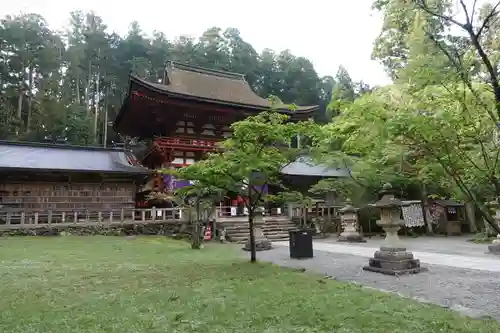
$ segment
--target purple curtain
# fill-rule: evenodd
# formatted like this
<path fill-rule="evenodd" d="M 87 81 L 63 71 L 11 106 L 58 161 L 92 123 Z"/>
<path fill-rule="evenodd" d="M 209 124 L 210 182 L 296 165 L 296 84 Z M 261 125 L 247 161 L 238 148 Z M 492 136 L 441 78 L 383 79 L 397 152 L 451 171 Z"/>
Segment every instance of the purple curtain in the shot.
<path fill-rule="evenodd" d="M 268 192 L 268 185 L 266 184 L 267 185 L 259 186 L 253 186 L 254 189 L 260 193 L 261 191 L 263 194 L 267 194 Z"/>
<path fill-rule="evenodd" d="M 190 185 L 190 181 L 177 179 L 174 176 L 170 175 L 164 175 L 162 176 L 165 187 L 169 190 L 175 190 Z"/>

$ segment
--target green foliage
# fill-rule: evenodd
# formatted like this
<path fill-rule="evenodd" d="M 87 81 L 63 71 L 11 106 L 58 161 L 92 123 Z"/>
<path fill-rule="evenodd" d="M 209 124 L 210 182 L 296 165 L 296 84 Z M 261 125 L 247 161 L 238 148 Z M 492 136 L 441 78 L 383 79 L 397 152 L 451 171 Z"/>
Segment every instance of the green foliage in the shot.
<path fill-rule="evenodd" d="M 335 193 L 336 196 L 343 199 L 350 199 L 353 204 L 359 207 L 366 203 L 377 199 L 376 195 L 380 189 L 376 186 L 368 187 L 368 185 L 362 184 L 356 181 L 352 178 L 333 178 L 321 180 L 316 184 L 311 187 L 310 191 L 311 193 L 324 195 L 328 193 Z"/>
<path fill-rule="evenodd" d="M 357 98 L 372 90 L 369 86 L 362 82 L 353 82 L 347 70 L 343 66 L 339 66 L 338 70 L 333 83 L 330 97 L 330 101 L 327 107 L 327 117 L 331 119 L 339 114 Z"/>
<path fill-rule="evenodd" d="M 63 33 L 50 30 L 43 18 L 37 14 L 25 14 L 6 17 L 0 21 L 0 48 L 5 52 L 0 52 L 0 96 L 1 102 L 0 135 L 5 139 L 30 140 L 41 140 L 47 135 L 63 136 L 64 128 L 69 127 L 65 140 L 74 144 L 95 144 L 104 142 L 104 129 L 116 116 L 127 92 L 129 73 L 134 73 L 154 83 L 163 78 L 166 60 L 173 60 L 214 69 L 243 73 L 254 90 L 264 97 L 275 95 L 287 104 L 312 105 L 320 104 L 323 108 L 319 114 L 323 114 L 329 99 L 322 91 L 327 88 L 321 82 L 310 61 L 302 57 L 295 57 L 289 50 L 278 53 L 266 50 L 260 54 L 243 38 L 235 27 L 224 30 L 218 27 L 210 27 L 197 39 L 182 36 L 174 40 L 168 40 L 163 32 L 155 31 L 151 38 L 147 37 L 137 22 L 132 22 L 127 34 L 122 37 L 110 32 L 105 22 L 94 12 L 71 12 L 69 24 Z M 109 127 L 106 141 L 119 141 L 120 137 Z"/>
<path fill-rule="evenodd" d="M 268 111 L 232 124 L 232 136 L 221 143 L 219 152 L 210 154 L 207 158 L 192 165 L 179 169 L 175 174 L 180 178 L 197 182 L 197 187 L 214 187 L 226 191 L 230 191 L 250 198 L 246 203 L 251 215 L 255 211 L 256 207 L 266 201 L 274 201 L 285 200 L 284 195 L 289 199 L 293 194 L 274 195 L 266 194 L 264 190 L 265 185 L 286 190 L 280 180 L 280 171 L 283 167 L 297 158 L 302 151 L 290 147 L 293 138 L 298 135 L 305 136 L 314 132 L 316 125 L 311 122 L 292 123 L 287 121 L 289 117 L 273 111 Z M 301 200 L 297 194 L 293 200 Z"/>
<path fill-rule="evenodd" d="M 419 65 L 426 67 L 430 65 L 434 66 L 434 57 L 440 52 L 428 37 L 428 33 L 435 36 L 437 40 L 442 40 L 445 34 L 446 28 L 449 24 L 440 19 L 429 14 L 416 6 L 412 1 L 402 0 L 375 0 L 373 6 L 383 14 L 383 24 L 381 32 L 375 42 L 372 57 L 381 62 L 392 79 L 408 83 L 412 73 L 411 68 L 418 68 L 417 76 L 420 71 Z M 432 10 L 441 15 L 449 14 L 452 2 L 448 0 L 431 0 L 426 2 Z M 441 62 L 438 56 L 437 63 Z"/>
<path fill-rule="evenodd" d="M 394 186 L 403 190 L 426 183 L 428 193 L 439 193 L 443 196 L 472 201 L 479 205 L 486 199 L 498 195 L 500 174 L 499 159 L 499 148 L 491 141 L 494 124 L 491 120 L 491 112 L 495 107 L 493 96 L 485 84 L 473 84 L 473 93 L 461 83 L 436 86 L 428 86 L 416 91 L 412 85 L 396 85 L 379 89 L 356 100 L 332 123 L 323 128 L 323 141 L 319 148 L 323 151 L 323 158 L 333 164 L 341 163 L 351 169 L 352 176 L 346 190 L 337 183 L 318 185 L 316 190 L 326 187 L 338 189 L 356 200 L 361 190 L 361 197 L 369 198 L 363 193 L 372 194 L 385 182 L 391 182 Z M 331 148 L 332 142 L 336 142 L 341 150 L 327 153 Z"/>
<path fill-rule="evenodd" d="M 394 137 L 400 137 L 409 146 L 419 149 L 419 158 L 415 161 L 416 167 L 424 171 L 421 175 L 432 178 L 436 175 L 449 175 L 445 178 L 440 177 L 441 181 L 451 178 L 461 193 L 470 198 L 477 196 L 484 199 L 495 195 L 500 189 L 498 182 L 500 178 L 499 157 L 499 149 L 492 141 L 492 133 L 495 126 L 490 117 L 495 105 L 492 94 L 485 85 L 475 85 L 475 94 L 469 91 L 462 85 L 458 84 L 444 87 L 430 86 L 406 98 L 405 105 L 388 123 L 388 127 Z M 432 169 L 432 165 L 437 168 Z"/>
<path fill-rule="evenodd" d="M 331 123 L 324 126 L 319 140 L 320 144 L 316 148 L 317 159 L 333 167 L 344 167 L 351 170 L 351 179 L 343 181 L 338 180 L 324 181 L 322 186 L 316 187 L 313 191 L 318 191 L 324 186 L 332 186 L 333 189 L 344 188 L 342 195 L 347 195 L 354 201 L 371 198 L 380 188 L 382 184 L 389 182 L 398 187 L 403 187 L 413 182 L 412 178 L 416 176 L 409 167 L 407 161 L 409 157 L 404 146 L 391 135 L 387 126 L 387 122 L 397 111 L 397 107 L 391 108 L 390 104 L 401 99 L 402 92 L 397 87 L 386 87 L 377 89 L 372 93 L 361 96 L 350 105 Z M 348 191 L 345 187 L 352 187 Z"/>

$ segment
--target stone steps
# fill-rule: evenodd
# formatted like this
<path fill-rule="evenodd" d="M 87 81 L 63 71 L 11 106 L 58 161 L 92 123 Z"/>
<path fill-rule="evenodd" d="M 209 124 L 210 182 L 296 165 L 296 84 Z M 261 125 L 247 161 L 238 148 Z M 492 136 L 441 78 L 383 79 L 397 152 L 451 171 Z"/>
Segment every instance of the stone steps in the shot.
<path fill-rule="evenodd" d="M 297 228 L 296 225 L 287 218 L 279 217 L 270 217 L 264 221 L 264 225 L 261 221 L 259 224 L 261 227 L 265 236 L 272 242 L 283 241 L 287 241 L 289 238 L 289 231 Z M 231 220 L 226 218 L 222 221 L 218 221 L 218 226 L 226 228 L 227 235 L 231 242 L 240 243 L 245 243 L 249 236 L 247 218 L 235 218 Z"/>

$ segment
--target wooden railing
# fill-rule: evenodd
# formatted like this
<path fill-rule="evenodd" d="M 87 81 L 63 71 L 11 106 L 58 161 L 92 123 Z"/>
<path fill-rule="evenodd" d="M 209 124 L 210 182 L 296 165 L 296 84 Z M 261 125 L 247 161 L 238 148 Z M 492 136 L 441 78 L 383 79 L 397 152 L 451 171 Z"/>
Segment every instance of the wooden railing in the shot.
<path fill-rule="evenodd" d="M 216 206 L 216 217 L 227 217 L 244 216 L 248 216 L 248 208 L 238 208 L 235 206 Z M 269 208 L 260 207 L 256 210 L 264 216 L 288 216 L 288 211 L 286 207 Z"/>
<path fill-rule="evenodd" d="M 187 208 L 169 208 L 133 209 L 128 208 L 104 210 L 99 211 L 82 209 L 68 210 L 57 210 L 53 209 L 43 210 L 16 208 L 4 208 L 0 207 L 0 229 L 11 228 L 33 227 L 34 228 L 54 225 L 61 226 L 90 225 L 98 223 L 110 225 L 152 223 L 180 223 L 189 221 L 189 213 L 194 219 L 193 212 L 189 212 Z M 330 209 L 330 216 L 336 218 L 338 207 L 334 207 L 322 208 L 317 212 L 302 207 L 294 208 L 290 210 L 286 207 L 280 208 L 264 209 L 263 207 L 258 210 L 264 216 L 287 216 L 291 218 L 304 218 L 318 216 L 327 216 L 325 209 Z M 249 212 L 245 209 L 237 209 L 233 206 L 217 206 L 215 210 L 214 215 L 208 216 L 208 212 L 200 213 L 200 218 L 204 220 L 216 217 L 224 217 L 247 216 Z M 331 209 L 335 209 L 333 213 Z"/>
<path fill-rule="evenodd" d="M 187 215 L 184 208 L 163 208 L 141 209 L 124 209 L 100 211 L 82 210 L 36 210 L 22 209 L 14 208 L 16 209 L 0 210 L 0 228 L 41 227 L 45 227 L 54 225 L 61 226 L 88 225 L 99 223 L 110 225 L 125 224 L 158 223 L 173 222 L 175 223 L 187 221 Z"/>
<path fill-rule="evenodd" d="M 217 141 L 213 140 L 209 140 L 186 138 L 166 137 L 163 137 L 155 139 L 155 143 L 158 147 L 177 148 L 187 148 L 205 150 L 213 150 L 217 148 Z"/>
<path fill-rule="evenodd" d="M 312 216 L 325 216 L 329 215 L 333 217 L 337 217 L 339 213 L 339 209 L 343 207 L 338 205 L 323 205 L 308 207 L 293 205 L 291 209 L 286 205 L 282 207 L 269 208 L 259 207 L 257 211 L 261 212 L 265 216 L 277 216 L 300 217 L 307 215 Z M 248 216 L 248 210 L 245 208 L 238 208 L 235 206 L 216 206 L 216 216 L 219 217 L 244 216 Z"/>

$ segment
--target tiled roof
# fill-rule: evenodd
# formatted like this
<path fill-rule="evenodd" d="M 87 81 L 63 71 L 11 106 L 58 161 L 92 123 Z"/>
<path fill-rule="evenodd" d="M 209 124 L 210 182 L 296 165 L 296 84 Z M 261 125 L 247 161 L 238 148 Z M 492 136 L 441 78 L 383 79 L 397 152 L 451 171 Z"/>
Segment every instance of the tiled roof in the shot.
<path fill-rule="evenodd" d="M 324 177 L 337 177 L 342 178 L 349 177 L 349 173 L 347 169 L 343 168 L 331 168 L 314 163 L 309 157 L 302 157 L 284 167 L 281 171 L 282 174 L 292 176 L 301 176 Z"/>
<path fill-rule="evenodd" d="M 53 171 L 114 173 L 146 174 L 151 172 L 149 170 L 134 163 L 135 158 L 131 153 L 123 149 L 92 147 L 86 147 L 66 145 L 12 142 L 0 141 L 0 170 Z"/>
<path fill-rule="evenodd" d="M 131 80 L 142 85 L 167 94 L 173 94 L 190 98 L 203 100 L 207 102 L 232 104 L 244 107 L 263 109 L 268 109 L 273 106 L 280 111 L 297 112 L 308 112 L 317 110 L 318 106 L 298 106 L 295 110 L 291 111 L 287 105 L 282 103 L 273 105 L 268 99 L 261 97 L 254 92 L 244 78 L 244 75 L 208 69 L 172 62 L 166 69 L 165 80 L 164 84 L 154 83 L 148 82 L 135 76 L 131 76 Z"/>

